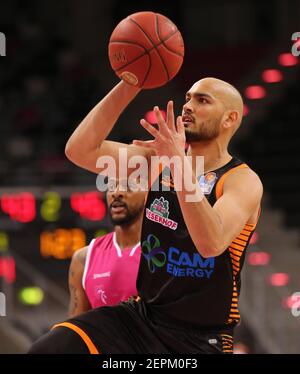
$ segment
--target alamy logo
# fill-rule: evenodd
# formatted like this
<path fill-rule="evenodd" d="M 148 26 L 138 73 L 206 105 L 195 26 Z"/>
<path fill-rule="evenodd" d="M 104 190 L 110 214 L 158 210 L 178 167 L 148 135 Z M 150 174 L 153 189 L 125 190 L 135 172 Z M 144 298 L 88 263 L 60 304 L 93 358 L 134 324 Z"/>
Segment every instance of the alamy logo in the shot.
<path fill-rule="evenodd" d="M 96 184 L 99 191 L 104 192 L 109 189 L 116 188 L 116 181 L 127 181 L 125 188 L 123 188 L 123 183 L 119 185 L 121 191 L 127 191 L 127 186 L 134 186 L 135 191 L 148 191 L 149 187 L 153 191 L 166 191 L 171 191 L 172 188 L 177 191 L 185 191 L 185 202 L 192 202 L 201 201 L 203 198 L 203 194 L 198 186 L 198 181 L 194 180 L 191 167 L 194 163 L 192 156 L 183 156 L 183 158 L 177 155 L 171 157 L 165 156 L 151 156 L 150 160 L 141 155 L 136 155 L 128 157 L 128 149 L 122 146 L 118 151 L 118 158 L 110 156 L 102 156 L 97 159 L 96 168 L 102 170 L 97 177 Z M 204 173 L 204 156 L 195 156 L 195 175 L 199 176 Z M 162 181 L 162 188 L 157 177 L 161 174 L 163 170 L 165 170 Z M 174 166 L 174 172 L 171 177 L 171 170 Z M 135 170 L 128 175 L 130 168 Z"/>
<path fill-rule="evenodd" d="M 6 56 L 6 37 L 4 33 L 0 32 L 0 56 Z"/>
<path fill-rule="evenodd" d="M 0 317 L 2 316 L 6 316 L 6 298 L 4 293 L 0 292 Z"/>
<path fill-rule="evenodd" d="M 300 54 L 300 32 L 295 32 L 294 34 L 293 32 L 291 39 L 295 42 L 292 47 L 291 52 L 293 56 L 298 57 Z"/>
<path fill-rule="evenodd" d="M 294 317 L 299 317 L 300 315 L 300 292 L 295 292 L 292 296 L 292 305 L 291 312 Z"/>

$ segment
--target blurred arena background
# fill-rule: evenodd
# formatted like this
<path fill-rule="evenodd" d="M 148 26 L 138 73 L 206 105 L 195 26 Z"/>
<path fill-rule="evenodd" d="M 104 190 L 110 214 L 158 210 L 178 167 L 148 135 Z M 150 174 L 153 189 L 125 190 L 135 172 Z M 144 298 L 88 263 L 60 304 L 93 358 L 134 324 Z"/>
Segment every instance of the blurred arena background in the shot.
<path fill-rule="evenodd" d="M 238 87 L 245 100 L 244 124 L 231 148 L 260 175 L 265 187 L 264 203 L 260 224 L 249 248 L 244 269 L 240 307 L 243 321 L 236 331 L 236 353 L 300 353 L 300 298 L 295 293 L 300 292 L 300 177 L 300 104 L 300 79 L 299 57 L 291 53 L 293 45 L 292 34 L 300 30 L 300 0 L 255 2 L 246 0 L 211 1 L 207 2 L 176 0 L 169 1 L 85 0 L 38 1 L 2 0 L 0 4 L 0 41 L 7 48 L 0 58 L 0 272 L 0 353 L 25 353 L 30 344 L 53 324 L 66 318 L 68 303 L 67 274 L 72 253 L 89 242 L 95 236 L 102 235 L 112 229 L 107 216 L 105 198 L 96 188 L 96 176 L 72 165 L 64 156 L 64 145 L 75 127 L 97 102 L 118 80 L 109 65 L 107 49 L 110 34 L 118 22 L 131 13 L 149 9 L 164 14 L 174 21 L 182 32 L 185 41 L 186 55 L 182 69 L 176 78 L 163 88 L 143 92 L 127 109 L 111 135 L 113 139 L 125 142 L 145 138 L 146 134 L 138 122 L 156 104 L 164 107 L 168 99 L 174 98 L 177 114 L 181 111 L 185 92 L 193 82 L 205 76 L 214 76 L 228 81 Z"/>

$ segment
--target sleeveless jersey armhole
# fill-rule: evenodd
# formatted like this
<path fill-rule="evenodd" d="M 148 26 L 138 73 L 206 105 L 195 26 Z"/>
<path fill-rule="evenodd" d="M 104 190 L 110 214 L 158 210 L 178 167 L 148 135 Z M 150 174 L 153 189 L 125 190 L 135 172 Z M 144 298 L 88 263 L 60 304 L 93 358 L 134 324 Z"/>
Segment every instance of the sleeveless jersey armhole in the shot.
<path fill-rule="evenodd" d="M 86 289 L 85 287 L 86 277 L 88 270 L 90 262 L 90 259 L 94 244 L 95 240 L 93 238 L 88 247 L 86 259 L 84 269 L 82 280 L 82 285 L 84 290 Z"/>
<path fill-rule="evenodd" d="M 223 188 L 225 181 L 226 177 L 233 172 L 238 169 L 246 168 L 250 168 L 249 167 L 247 164 L 243 163 L 229 170 L 224 174 L 223 174 L 219 180 L 216 185 L 215 193 L 216 199 L 217 200 L 222 196 L 223 192 Z M 256 226 L 259 219 L 260 214 L 261 210 L 261 206 L 259 206 L 258 214 L 257 216 L 256 223 L 254 224 L 248 224 L 248 225 L 253 227 L 253 231 L 254 230 Z"/>
<path fill-rule="evenodd" d="M 217 182 L 215 192 L 216 200 L 217 200 L 222 196 L 223 192 L 223 188 L 226 177 L 237 169 L 248 168 L 250 167 L 246 164 L 244 163 L 232 168 L 223 174 L 219 180 Z"/>

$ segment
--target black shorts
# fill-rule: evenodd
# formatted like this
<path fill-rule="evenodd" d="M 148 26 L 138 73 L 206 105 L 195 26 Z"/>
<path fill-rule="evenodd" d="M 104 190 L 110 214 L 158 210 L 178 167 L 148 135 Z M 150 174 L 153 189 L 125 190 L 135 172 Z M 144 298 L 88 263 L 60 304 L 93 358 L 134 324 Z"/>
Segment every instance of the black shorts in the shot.
<path fill-rule="evenodd" d="M 93 353 L 114 354 L 137 354 L 166 353 L 175 354 L 186 353 L 190 354 L 213 353 L 232 353 L 233 347 L 233 341 L 232 334 L 224 333 L 207 332 L 191 330 L 182 330 L 159 325 L 146 317 L 143 306 L 141 302 L 127 302 L 111 307 L 103 307 L 91 310 L 56 326 L 47 336 L 41 339 L 43 342 L 43 347 L 47 347 L 47 352 L 39 349 L 39 340 L 29 353 Z M 80 349 L 79 340 L 81 345 Z"/>

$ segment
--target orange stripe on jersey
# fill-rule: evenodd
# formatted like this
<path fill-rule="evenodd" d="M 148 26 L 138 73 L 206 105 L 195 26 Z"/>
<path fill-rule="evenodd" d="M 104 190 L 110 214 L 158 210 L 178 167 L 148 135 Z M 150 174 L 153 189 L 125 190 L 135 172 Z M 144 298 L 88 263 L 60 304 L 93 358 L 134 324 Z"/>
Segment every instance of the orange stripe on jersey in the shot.
<path fill-rule="evenodd" d="M 243 240 L 247 242 L 249 239 L 249 237 L 242 234 L 241 234 L 236 238 Z"/>
<path fill-rule="evenodd" d="M 245 231 L 250 232 L 251 235 L 251 233 L 255 228 L 256 227 L 251 227 L 247 226 L 247 223 L 244 228 Z"/>
<path fill-rule="evenodd" d="M 222 337 L 222 340 L 228 344 L 228 345 L 233 342 L 233 339 L 226 338 Z"/>
<path fill-rule="evenodd" d="M 251 234 L 251 232 L 244 229 L 243 229 L 241 233 L 247 237 L 248 240 L 249 238 L 249 237 Z"/>
<path fill-rule="evenodd" d="M 229 339 L 223 338 L 224 343 L 228 345 L 231 345 L 233 342 L 234 341 Z"/>
<path fill-rule="evenodd" d="M 235 255 L 230 252 L 230 256 L 232 260 L 232 262 L 237 264 L 238 265 L 239 265 L 240 257 Z"/>
<path fill-rule="evenodd" d="M 234 265 L 236 270 L 237 268 L 239 271 L 240 268 L 239 263 L 238 263 L 232 259 L 231 258 L 232 266 L 233 267 Z"/>
<path fill-rule="evenodd" d="M 227 338 L 233 341 L 233 337 L 231 335 L 225 334 L 221 334 L 222 337 Z"/>
<path fill-rule="evenodd" d="M 230 336 L 226 334 L 221 334 L 222 344 L 222 351 L 225 353 L 233 353 L 233 338 Z"/>
<path fill-rule="evenodd" d="M 241 256 L 242 255 L 237 255 L 233 253 L 232 252 L 229 248 L 229 253 L 232 260 L 235 260 L 239 265 L 239 263 Z"/>
<path fill-rule="evenodd" d="M 236 261 L 232 260 L 232 268 L 235 270 L 239 271 L 240 269 L 240 268 L 239 264 L 236 264 Z"/>
<path fill-rule="evenodd" d="M 232 262 L 237 262 L 238 266 L 240 261 L 241 256 L 239 254 L 238 256 L 232 253 L 232 252 L 229 248 L 229 254 L 231 258 Z"/>
<path fill-rule="evenodd" d="M 238 237 L 239 238 L 234 239 L 233 243 L 243 246 L 243 247 L 246 246 L 247 242 L 246 240 L 242 240 L 242 239 Z"/>
<path fill-rule="evenodd" d="M 226 177 L 230 174 L 238 169 L 246 168 L 250 168 L 244 163 L 242 164 L 237 166 L 229 170 L 225 173 L 223 174 L 219 180 L 216 185 L 216 199 L 218 199 L 222 196 L 223 192 L 223 188 Z"/>
<path fill-rule="evenodd" d="M 235 277 L 236 274 L 234 272 L 233 285 L 232 294 L 232 298 L 231 305 L 227 322 L 227 324 L 231 323 L 234 321 L 238 322 L 240 320 L 240 316 L 239 311 L 237 307 L 238 298 L 238 294 L 237 289 Z"/>
<path fill-rule="evenodd" d="M 233 278 L 233 284 L 232 295 L 231 308 L 229 313 L 229 317 L 226 323 L 231 323 L 234 321 L 239 321 L 240 317 L 238 309 L 237 310 L 238 294 L 236 284 L 236 277 L 240 270 L 240 262 L 243 255 L 245 249 L 249 243 L 250 237 L 256 226 L 260 212 L 260 208 L 259 210 L 258 216 L 255 224 L 250 223 L 246 223 L 243 228 L 239 235 L 232 241 L 228 248 L 230 256 L 232 268 Z M 224 185 L 226 177 L 238 169 L 242 169 L 249 168 L 247 164 L 243 163 L 243 164 L 237 166 L 224 173 L 218 181 L 216 185 L 215 191 L 215 195 L 217 200 L 222 196 L 223 192 Z"/>
<path fill-rule="evenodd" d="M 227 345 L 231 345 L 233 342 L 234 341 L 227 338 L 222 338 L 223 342 Z"/>
<path fill-rule="evenodd" d="M 80 328 L 74 324 L 72 323 L 66 322 L 62 322 L 64 323 L 60 323 L 53 326 L 51 330 L 58 327 L 65 327 L 70 329 L 77 333 L 82 339 L 88 348 L 91 355 L 92 354 L 98 354 L 100 353 L 94 344 L 86 333 Z"/>
<path fill-rule="evenodd" d="M 256 225 L 247 223 L 244 227 L 241 234 L 236 238 L 233 241 L 228 248 L 231 260 L 232 267 L 234 279 L 237 275 L 237 274 L 240 270 L 240 261 L 242 256 L 245 249 L 248 244 L 251 233 L 254 231 Z M 234 292 L 232 296 L 237 296 L 237 290 L 235 286 L 232 291 Z"/>
<path fill-rule="evenodd" d="M 230 246 L 230 247 L 238 250 L 243 251 L 245 247 L 245 245 L 241 246 L 242 245 L 235 244 L 232 242 Z"/>
<path fill-rule="evenodd" d="M 230 247 L 229 248 L 230 253 L 232 253 L 232 254 L 237 256 L 240 257 L 241 257 L 241 256 L 243 252 L 236 250 L 235 250 Z"/>

